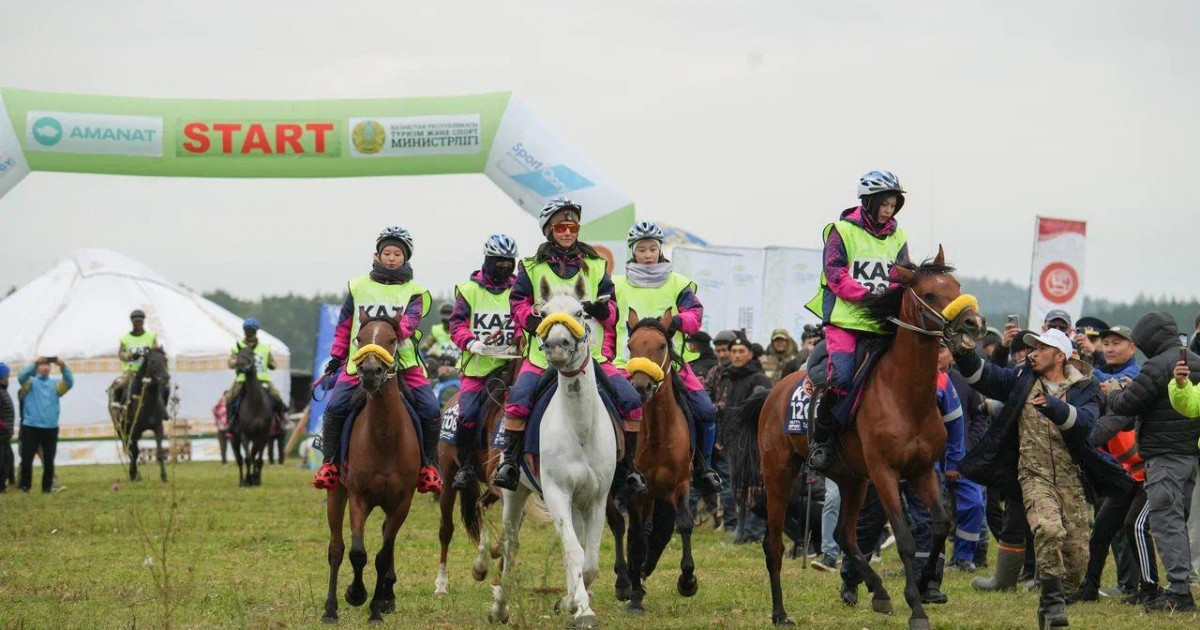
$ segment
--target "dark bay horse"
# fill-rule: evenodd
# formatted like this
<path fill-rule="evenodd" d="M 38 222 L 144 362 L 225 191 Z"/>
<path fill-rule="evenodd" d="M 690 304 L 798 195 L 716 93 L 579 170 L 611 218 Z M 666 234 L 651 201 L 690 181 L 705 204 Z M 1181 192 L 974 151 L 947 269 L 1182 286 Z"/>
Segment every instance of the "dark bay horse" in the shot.
<path fill-rule="evenodd" d="M 161 481 L 168 481 L 165 465 L 166 454 L 162 446 L 164 438 L 164 421 L 168 418 L 167 402 L 170 378 L 166 354 L 161 348 L 156 347 L 147 349 L 141 365 L 128 385 L 128 403 L 118 409 L 112 408 L 115 428 L 129 458 L 129 477 L 131 481 L 141 481 L 137 466 L 139 453 L 138 442 L 142 433 L 148 430 L 153 431 L 156 443 L 156 457 L 159 463 Z"/>
<path fill-rule="evenodd" d="M 332 622 L 338 619 L 337 579 L 344 552 L 343 525 L 346 505 L 349 501 L 352 538 L 349 556 L 355 575 L 344 595 L 351 606 L 363 605 L 367 596 L 362 574 L 368 558 L 364 542 L 364 526 L 369 513 L 377 507 L 384 511 L 382 546 L 375 558 L 376 582 L 370 605 L 370 620 L 376 623 L 395 610 L 395 539 L 410 510 L 422 461 L 417 431 L 402 397 L 403 380 L 397 376 L 397 322 L 389 317 L 368 318 L 364 313 L 360 318 L 360 330 L 357 336 L 359 350 L 349 359 L 357 365 L 361 385 L 355 401 L 356 408 L 362 404 L 350 434 L 338 489 L 327 491 L 327 514 L 330 536 L 327 556 L 330 569 L 324 621 Z"/>
<path fill-rule="evenodd" d="M 672 317 L 670 309 L 659 319 L 649 318 L 639 320 L 637 312 L 631 310 L 628 324 L 631 330 L 628 344 L 631 357 L 626 367 L 633 385 L 641 396 L 643 407 L 641 435 L 635 457 L 636 464 L 646 477 L 647 492 L 628 499 L 628 562 L 625 557 L 623 539 L 626 534 L 626 524 L 610 495 L 607 513 L 608 523 L 614 534 L 616 556 L 614 568 L 618 599 L 629 599 L 629 613 L 644 614 L 645 579 L 652 574 L 674 532 L 678 529 L 682 542 L 681 574 L 677 582 L 677 591 L 684 597 L 694 596 L 698 590 L 691 541 L 693 525 L 689 499 L 691 475 L 691 442 L 687 419 L 676 398 L 674 361 L 679 359 L 670 343 L 668 332 Z"/>
<path fill-rule="evenodd" d="M 949 519 L 943 504 L 934 464 L 945 451 L 946 431 L 936 404 L 937 355 L 942 338 L 969 348 L 986 329 L 974 298 L 963 294 L 940 248 L 936 258 L 913 269 L 897 266 L 893 270 L 894 286 L 866 303 L 870 316 L 894 334 L 889 350 L 879 359 L 865 388 L 855 421 L 840 434 L 839 458 L 827 475 L 839 485 L 842 501 L 836 538 L 856 573 L 863 578 L 872 595 L 873 610 L 889 614 L 893 607 L 882 582 L 857 545 L 857 519 L 865 499 L 869 482 L 874 484 L 893 531 L 906 574 L 905 598 L 912 611 L 908 626 L 914 630 L 932 628 L 919 598 L 933 578 L 949 529 Z M 808 454 L 807 435 L 784 435 L 782 426 L 792 392 L 804 376 L 794 374 L 780 381 L 765 398 L 759 398 L 742 408 L 739 426 L 757 427 L 762 479 L 768 498 L 768 532 L 763 543 L 773 602 L 772 620 L 777 625 L 794 626 L 784 607 L 780 579 L 783 525 L 793 484 Z M 903 479 L 912 483 L 932 517 L 933 550 L 919 577 L 915 570 L 916 546 L 901 505 L 898 482 Z"/>
<path fill-rule="evenodd" d="M 245 487 L 261 485 L 264 452 L 267 446 L 274 419 L 274 414 L 269 392 L 258 379 L 256 358 L 252 346 L 243 346 L 235 358 L 235 371 L 245 378 L 236 411 L 230 418 L 231 425 L 236 426 L 231 437 L 232 448 L 239 471 L 239 485 Z M 243 461 L 246 469 L 243 475 Z"/>
<path fill-rule="evenodd" d="M 489 571 L 489 558 L 494 559 L 500 556 L 499 541 L 489 541 L 483 526 L 483 512 L 502 498 L 501 490 L 489 484 L 493 473 L 500 460 L 500 451 L 492 446 L 490 437 L 494 435 L 502 417 L 505 392 L 515 381 L 521 362 L 513 359 L 509 365 L 490 375 L 487 386 L 487 399 L 481 412 L 483 421 L 478 428 L 487 439 L 487 447 L 475 450 L 476 481 L 486 489 L 481 495 L 478 484 L 461 493 L 461 518 L 471 541 L 477 548 L 477 555 L 472 568 L 472 575 L 476 581 L 484 581 Z M 439 531 L 440 551 L 438 573 L 435 583 L 435 595 L 448 595 L 448 579 L 447 568 L 448 554 L 454 531 L 454 507 L 460 493 L 450 484 L 446 484 L 440 497 L 440 526 Z M 460 467 L 455 446 L 439 442 L 438 451 L 439 466 L 445 479 L 452 479 Z M 458 395 L 456 393 L 448 408 L 457 406 Z"/>

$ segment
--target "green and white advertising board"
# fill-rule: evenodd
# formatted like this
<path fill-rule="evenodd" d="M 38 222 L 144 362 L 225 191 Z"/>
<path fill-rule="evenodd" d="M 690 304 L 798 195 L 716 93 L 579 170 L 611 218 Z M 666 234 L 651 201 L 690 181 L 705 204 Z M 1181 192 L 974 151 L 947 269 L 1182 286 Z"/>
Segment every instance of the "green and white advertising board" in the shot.
<path fill-rule="evenodd" d="M 135 98 L 51 93 L 0 87 L 0 197 L 13 188 L 31 171 L 46 171 L 181 177 L 337 177 L 479 173 L 486 175 L 525 211 L 535 217 L 548 198 L 563 193 L 584 206 L 583 238 L 616 254 L 616 266 L 622 264 L 625 233 L 634 220 L 634 205 L 585 156 L 549 127 L 516 94 L 505 92 L 462 96 L 386 99 L 272 101 Z"/>

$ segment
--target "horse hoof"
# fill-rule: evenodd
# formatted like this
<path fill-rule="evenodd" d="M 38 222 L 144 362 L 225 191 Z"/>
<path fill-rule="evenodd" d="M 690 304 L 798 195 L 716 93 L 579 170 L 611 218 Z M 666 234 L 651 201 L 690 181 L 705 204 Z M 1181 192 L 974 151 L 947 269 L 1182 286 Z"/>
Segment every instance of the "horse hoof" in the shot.
<path fill-rule="evenodd" d="M 336 624 L 338 621 L 338 615 L 335 613 L 326 613 L 322 618 L 322 623 L 327 624 Z"/>
<path fill-rule="evenodd" d="M 595 614 L 585 614 L 573 619 L 571 623 L 567 626 L 570 628 L 577 629 L 594 629 L 599 627 L 599 623 Z"/>
<path fill-rule="evenodd" d="M 923 619 L 910 619 L 908 625 L 910 630 L 932 630 L 932 625 L 928 618 Z"/>
<path fill-rule="evenodd" d="M 484 563 L 477 563 L 472 568 L 472 576 L 475 581 L 481 582 L 485 580 L 488 574 L 488 566 Z"/>
<path fill-rule="evenodd" d="M 433 594 L 438 597 L 448 596 L 448 588 L 444 585 L 438 585 L 435 589 Z"/>
<path fill-rule="evenodd" d="M 345 591 L 345 597 L 346 601 L 349 605 L 357 607 L 360 606 L 366 602 L 367 596 L 365 587 L 359 587 L 357 590 L 353 584 Z"/>
<path fill-rule="evenodd" d="M 684 597 L 693 597 L 698 591 L 698 581 L 694 575 L 681 575 L 677 583 L 677 589 L 679 594 Z"/>
<path fill-rule="evenodd" d="M 797 624 L 785 615 L 781 618 L 773 618 L 773 625 L 781 627 L 793 627 Z"/>
<path fill-rule="evenodd" d="M 381 613 L 385 615 L 392 614 L 395 612 L 396 608 L 395 599 L 390 599 L 382 602 L 379 608 Z"/>
<path fill-rule="evenodd" d="M 645 611 L 644 607 L 640 604 L 630 604 L 626 611 L 628 615 L 633 616 L 641 616 L 645 615 Z"/>
<path fill-rule="evenodd" d="M 893 607 L 890 599 L 872 599 L 872 610 L 877 613 L 889 615 L 893 613 Z"/>
<path fill-rule="evenodd" d="M 489 612 L 488 619 L 490 623 L 507 624 L 509 620 L 509 614 L 506 607 L 498 607 L 494 604 Z"/>
<path fill-rule="evenodd" d="M 632 590 L 629 584 L 622 585 L 618 584 L 615 586 L 617 600 L 621 602 L 625 602 L 630 600 L 632 595 Z"/>
<path fill-rule="evenodd" d="M 375 613 L 369 618 L 369 623 L 373 625 L 382 625 L 384 620 L 381 614 Z"/>

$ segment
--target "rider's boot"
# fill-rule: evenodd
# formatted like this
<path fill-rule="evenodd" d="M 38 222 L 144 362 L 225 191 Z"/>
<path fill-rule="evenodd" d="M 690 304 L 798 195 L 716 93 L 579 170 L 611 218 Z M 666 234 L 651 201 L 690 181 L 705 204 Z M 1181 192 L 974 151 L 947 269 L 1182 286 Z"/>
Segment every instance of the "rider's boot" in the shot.
<path fill-rule="evenodd" d="M 809 437 L 809 455 L 808 464 L 814 471 L 826 473 L 834 460 L 834 449 L 831 443 L 836 430 L 836 420 L 833 413 L 834 406 L 841 400 L 842 396 L 831 389 L 825 392 L 821 398 L 815 416 L 813 429 Z"/>
<path fill-rule="evenodd" d="M 616 474 L 619 483 L 623 484 L 619 493 L 622 497 L 628 498 L 647 492 L 645 478 L 641 472 L 636 469 L 635 458 L 637 446 L 637 432 L 625 431 L 625 455 L 623 460 L 618 463 Z"/>
<path fill-rule="evenodd" d="M 340 455 L 340 438 L 345 418 L 340 418 L 326 414 L 324 417 L 321 437 L 323 458 L 322 464 L 315 476 L 313 483 L 314 489 L 337 490 L 339 485 L 339 471 L 337 462 Z M 231 415 L 231 431 L 233 418 Z"/>
<path fill-rule="evenodd" d="M 463 435 L 456 438 L 456 448 L 459 467 L 453 481 L 453 488 L 458 491 L 468 490 L 476 481 L 475 443 L 471 436 Z"/>
<path fill-rule="evenodd" d="M 697 489 L 704 495 L 719 493 L 722 485 L 722 480 L 717 472 L 712 468 L 711 459 L 703 454 L 699 448 L 694 451 L 693 465 L 694 473 L 694 482 Z"/>
<path fill-rule="evenodd" d="M 435 417 L 422 422 L 422 432 L 423 462 L 419 474 L 417 487 L 418 493 L 441 493 L 443 489 L 442 477 L 437 465 L 437 448 L 440 432 L 440 417 Z"/>
<path fill-rule="evenodd" d="M 506 440 L 501 463 L 496 469 L 493 479 L 493 485 L 506 490 L 515 491 L 520 481 L 519 468 L 519 461 L 524 449 L 524 432 L 510 429 L 504 429 Z"/>

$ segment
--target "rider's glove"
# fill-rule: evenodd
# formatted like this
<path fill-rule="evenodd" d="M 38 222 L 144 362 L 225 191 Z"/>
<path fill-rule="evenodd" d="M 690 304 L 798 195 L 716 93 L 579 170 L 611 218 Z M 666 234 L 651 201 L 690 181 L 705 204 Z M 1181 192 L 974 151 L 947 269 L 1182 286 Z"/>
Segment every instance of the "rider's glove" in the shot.
<path fill-rule="evenodd" d="M 341 368 L 344 363 L 344 360 L 340 358 L 331 356 L 325 367 L 325 374 L 330 375 L 336 373 Z"/>
<path fill-rule="evenodd" d="M 531 314 L 526 321 L 525 328 L 528 332 L 536 334 L 537 329 L 544 319 L 541 315 Z"/>
<path fill-rule="evenodd" d="M 609 310 L 607 301 L 596 300 L 598 301 L 585 301 L 582 305 L 585 312 L 588 316 L 597 321 L 601 321 L 607 318 L 609 314 Z"/>
<path fill-rule="evenodd" d="M 482 341 L 477 339 L 470 342 L 467 349 L 471 353 L 479 355 L 488 353 L 488 346 Z"/>

